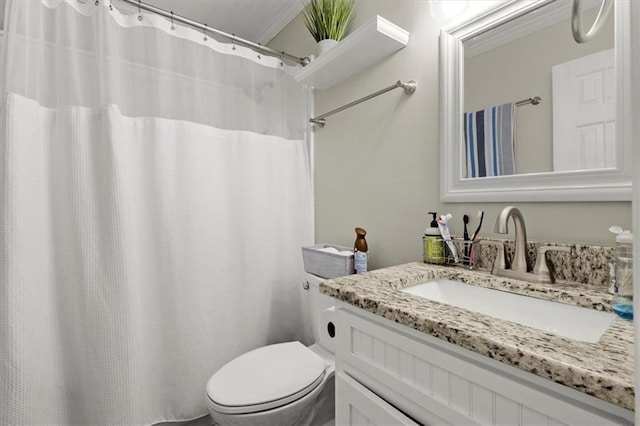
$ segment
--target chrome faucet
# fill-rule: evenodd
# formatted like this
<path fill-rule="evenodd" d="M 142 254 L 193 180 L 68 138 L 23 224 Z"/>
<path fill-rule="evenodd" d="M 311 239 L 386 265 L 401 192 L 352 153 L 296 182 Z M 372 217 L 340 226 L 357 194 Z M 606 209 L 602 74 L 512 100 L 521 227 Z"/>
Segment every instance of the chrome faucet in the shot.
<path fill-rule="evenodd" d="M 512 217 L 515 225 L 515 250 L 510 269 L 506 269 L 504 257 L 504 248 L 502 243 L 490 242 L 499 246 L 497 251 L 496 258 L 492 272 L 494 275 L 511 278 L 540 283 L 553 283 L 555 280 L 552 271 L 547 267 L 546 254 L 549 251 L 558 251 L 570 253 L 571 249 L 565 246 L 543 246 L 538 248 L 537 252 L 536 263 L 532 272 L 527 272 L 529 271 L 527 259 L 527 240 L 525 223 L 524 218 L 520 210 L 513 206 L 507 206 L 499 214 L 497 218 L 494 231 L 500 234 L 508 234 L 508 220 Z"/>
<path fill-rule="evenodd" d="M 494 232 L 501 234 L 508 234 L 508 219 L 512 217 L 515 225 L 515 252 L 511 264 L 511 270 L 515 272 L 528 272 L 527 257 L 526 259 L 527 249 L 527 243 L 526 228 L 524 218 L 520 210 L 513 206 L 506 206 L 499 214 L 496 221 Z"/>

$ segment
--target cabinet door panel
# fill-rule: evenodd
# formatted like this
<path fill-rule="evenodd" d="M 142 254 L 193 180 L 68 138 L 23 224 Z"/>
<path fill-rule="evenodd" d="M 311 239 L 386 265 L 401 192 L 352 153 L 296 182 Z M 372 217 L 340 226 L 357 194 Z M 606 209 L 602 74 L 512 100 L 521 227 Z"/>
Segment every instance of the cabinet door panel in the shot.
<path fill-rule="evenodd" d="M 349 376 L 341 372 L 336 375 L 336 425 L 363 426 L 374 426 L 378 425 L 383 426 L 399 425 L 416 426 L 420 425 L 391 405 Z"/>

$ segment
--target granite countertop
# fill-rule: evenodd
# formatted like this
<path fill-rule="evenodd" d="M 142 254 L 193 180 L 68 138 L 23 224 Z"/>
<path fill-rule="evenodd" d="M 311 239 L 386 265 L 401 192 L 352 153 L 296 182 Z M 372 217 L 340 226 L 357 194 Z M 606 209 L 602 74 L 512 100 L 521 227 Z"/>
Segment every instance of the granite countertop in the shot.
<path fill-rule="evenodd" d="M 362 309 L 515 367 L 631 410 L 634 406 L 633 323 L 617 318 L 597 343 L 587 343 L 546 333 L 540 330 L 430 300 L 399 291 L 408 286 L 439 278 L 448 278 L 473 284 L 610 312 L 610 296 L 599 287 L 582 284 L 533 284 L 518 280 L 496 277 L 486 272 L 472 271 L 457 267 L 432 265 L 417 262 L 372 271 L 362 275 L 353 275 L 324 281 L 320 286 L 321 292 Z"/>

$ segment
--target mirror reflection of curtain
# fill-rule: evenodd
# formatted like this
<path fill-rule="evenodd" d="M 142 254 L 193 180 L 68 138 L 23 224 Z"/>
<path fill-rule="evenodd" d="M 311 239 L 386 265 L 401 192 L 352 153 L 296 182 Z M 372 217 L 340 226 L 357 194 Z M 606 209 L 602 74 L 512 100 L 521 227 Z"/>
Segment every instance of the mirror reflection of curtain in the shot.
<path fill-rule="evenodd" d="M 308 148 L 304 141 L 306 93 L 276 58 L 257 59 L 255 52 L 209 40 L 205 44 L 199 32 L 180 27 L 171 32 L 169 22 L 156 16 L 125 16 L 107 2 L 8 1 L 3 51 L 3 131 L 0 140 L 0 373 L 0 424 L 150 424 L 162 421 L 191 419 L 206 414 L 204 394 L 207 378 L 222 365 L 243 352 L 268 343 L 304 338 L 299 299 L 302 270 L 300 246 L 312 243 L 312 198 Z"/>

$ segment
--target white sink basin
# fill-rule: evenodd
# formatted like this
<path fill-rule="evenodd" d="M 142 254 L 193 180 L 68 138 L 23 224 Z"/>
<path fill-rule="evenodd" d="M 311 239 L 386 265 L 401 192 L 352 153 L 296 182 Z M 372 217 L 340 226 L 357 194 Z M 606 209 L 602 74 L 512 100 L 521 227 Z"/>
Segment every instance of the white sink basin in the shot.
<path fill-rule="evenodd" d="M 410 286 L 401 291 L 435 301 L 455 306 L 497 318 L 514 322 L 550 333 L 576 340 L 593 343 L 597 342 L 616 317 L 615 314 L 534 298 L 445 279 Z"/>

